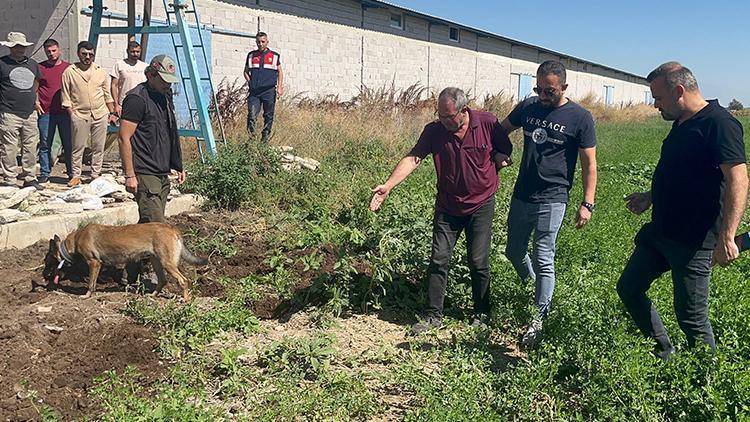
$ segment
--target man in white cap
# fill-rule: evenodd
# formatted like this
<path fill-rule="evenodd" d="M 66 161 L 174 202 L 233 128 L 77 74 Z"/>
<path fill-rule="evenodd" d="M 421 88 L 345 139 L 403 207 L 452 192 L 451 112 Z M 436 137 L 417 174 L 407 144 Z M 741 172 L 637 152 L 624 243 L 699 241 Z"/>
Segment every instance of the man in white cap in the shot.
<path fill-rule="evenodd" d="M 2 45 L 10 49 L 10 54 L 0 57 L 0 170 L 2 174 L 2 185 L 16 186 L 18 145 L 21 144 L 23 187 L 31 186 L 39 190 L 44 189 L 36 179 L 37 146 L 39 139 L 36 108 L 38 82 L 40 75 L 38 63 L 26 55 L 26 49 L 34 43 L 27 42 L 25 34 L 18 32 L 9 32 L 6 41 L 0 41 Z"/>

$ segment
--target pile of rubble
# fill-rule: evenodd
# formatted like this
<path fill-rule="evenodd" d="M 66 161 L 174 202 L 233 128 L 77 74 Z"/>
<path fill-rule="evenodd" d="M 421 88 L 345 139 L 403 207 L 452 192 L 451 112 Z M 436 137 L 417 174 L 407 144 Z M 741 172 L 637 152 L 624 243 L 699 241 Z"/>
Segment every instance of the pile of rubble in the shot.
<path fill-rule="evenodd" d="M 281 146 L 275 147 L 281 154 L 281 165 L 285 170 L 290 171 L 294 170 L 297 171 L 304 169 L 312 171 L 316 171 L 320 166 L 320 162 L 311 158 L 297 156 L 293 154 L 294 148 L 290 146 Z"/>
<path fill-rule="evenodd" d="M 58 185 L 50 183 L 45 186 L 45 190 L 39 191 L 32 187 L 21 188 L 15 187 L 0 187 L 0 225 L 16 221 L 27 220 L 35 216 L 58 214 L 73 214 L 91 210 L 96 210 L 108 207 L 117 206 L 121 203 L 134 201 L 134 195 L 125 190 L 125 178 L 113 172 L 101 176 L 87 184 L 69 188 L 64 185 Z M 177 188 L 176 176 L 169 176 L 172 183 L 169 199 L 180 196 L 181 192 Z"/>

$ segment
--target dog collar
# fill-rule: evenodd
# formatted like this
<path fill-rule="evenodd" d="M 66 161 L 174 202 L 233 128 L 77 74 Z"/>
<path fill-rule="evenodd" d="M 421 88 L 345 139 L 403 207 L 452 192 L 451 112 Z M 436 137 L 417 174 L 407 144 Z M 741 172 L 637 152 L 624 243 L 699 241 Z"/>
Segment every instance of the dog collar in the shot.
<path fill-rule="evenodd" d="M 71 264 L 73 263 L 73 259 L 72 257 L 67 250 L 65 245 L 65 241 L 64 240 L 60 242 L 60 247 L 59 249 L 64 262 Z"/>

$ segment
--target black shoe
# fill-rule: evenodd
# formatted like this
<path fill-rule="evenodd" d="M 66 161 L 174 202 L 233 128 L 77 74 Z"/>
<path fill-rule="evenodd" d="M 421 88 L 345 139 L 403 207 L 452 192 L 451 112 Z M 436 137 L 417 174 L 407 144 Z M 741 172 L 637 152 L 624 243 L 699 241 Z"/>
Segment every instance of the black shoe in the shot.
<path fill-rule="evenodd" d="M 433 329 L 442 327 L 442 318 L 438 317 L 428 317 L 423 321 L 421 321 L 412 325 L 411 328 L 411 334 L 416 335 L 423 334 Z"/>
<path fill-rule="evenodd" d="M 41 176 L 37 179 L 39 183 L 47 183 L 49 181 L 49 177 L 47 176 Z"/>
<path fill-rule="evenodd" d="M 473 314 L 471 320 L 470 325 L 472 328 L 489 329 L 490 316 L 488 314 L 480 313 L 478 314 Z"/>
<path fill-rule="evenodd" d="M 44 190 L 44 188 L 37 180 L 33 180 L 31 181 L 27 181 L 23 183 L 23 188 L 29 187 L 33 187 L 38 191 Z"/>
<path fill-rule="evenodd" d="M 672 346 L 664 347 L 656 345 L 652 352 L 655 357 L 663 361 L 663 362 L 667 362 L 671 359 L 671 355 L 673 355 L 677 350 Z"/>

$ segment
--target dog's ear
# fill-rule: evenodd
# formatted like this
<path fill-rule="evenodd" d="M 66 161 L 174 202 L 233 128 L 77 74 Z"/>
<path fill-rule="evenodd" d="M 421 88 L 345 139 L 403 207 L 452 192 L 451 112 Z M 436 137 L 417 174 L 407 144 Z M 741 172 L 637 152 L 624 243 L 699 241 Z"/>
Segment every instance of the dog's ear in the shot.
<path fill-rule="evenodd" d="M 55 234 L 53 239 L 55 243 L 59 243 L 61 239 L 60 238 L 57 234 Z"/>

